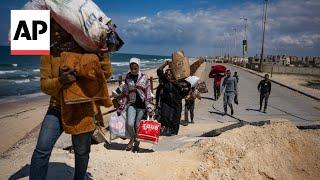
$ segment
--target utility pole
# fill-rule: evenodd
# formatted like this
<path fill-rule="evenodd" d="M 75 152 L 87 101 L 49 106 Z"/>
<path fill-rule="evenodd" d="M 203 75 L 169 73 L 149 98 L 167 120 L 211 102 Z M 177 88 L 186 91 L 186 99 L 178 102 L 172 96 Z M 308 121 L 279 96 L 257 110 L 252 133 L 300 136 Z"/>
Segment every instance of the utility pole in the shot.
<path fill-rule="evenodd" d="M 243 60 L 245 56 L 246 56 L 247 50 L 247 42 L 248 44 L 247 39 L 247 22 L 248 18 L 244 17 L 240 17 L 240 19 L 244 20 L 244 26 L 245 30 L 244 34 L 243 47 L 243 54 L 242 52 L 243 56 Z"/>
<path fill-rule="evenodd" d="M 264 55 L 264 45 L 265 33 L 265 29 L 267 17 L 267 12 L 268 0 L 265 0 L 264 13 L 263 27 L 262 42 L 261 54 L 260 61 L 260 71 L 261 73 L 263 69 L 262 68 L 262 63 Z"/>

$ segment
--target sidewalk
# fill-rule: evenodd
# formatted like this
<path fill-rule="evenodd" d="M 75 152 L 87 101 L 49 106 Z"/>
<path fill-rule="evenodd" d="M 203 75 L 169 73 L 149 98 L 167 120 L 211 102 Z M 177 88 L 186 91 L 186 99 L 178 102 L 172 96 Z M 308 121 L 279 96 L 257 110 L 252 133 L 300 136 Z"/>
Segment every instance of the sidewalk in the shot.
<path fill-rule="evenodd" d="M 284 87 L 288 88 L 292 90 L 300 93 L 316 100 L 320 100 L 320 90 L 306 87 L 299 84 L 304 82 L 304 80 L 300 79 L 299 80 L 297 75 L 279 74 L 273 74 L 273 77 L 270 77 L 271 82 L 278 84 Z M 233 65 L 246 71 L 250 73 L 254 74 L 263 78 L 266 73 L 262 73 L 249 69 L 239 66 Z M 302 76 L 304 75 L 299 75 Z"/>

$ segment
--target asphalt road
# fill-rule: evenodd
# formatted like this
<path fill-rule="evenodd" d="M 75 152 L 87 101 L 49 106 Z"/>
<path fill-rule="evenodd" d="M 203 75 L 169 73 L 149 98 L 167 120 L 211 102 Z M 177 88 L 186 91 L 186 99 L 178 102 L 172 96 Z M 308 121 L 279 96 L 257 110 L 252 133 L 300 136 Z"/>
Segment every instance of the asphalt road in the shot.
<path fill-rule="evenodd" d="M 237 66 L 225 65 L 231 70 L 232 74 L 237 70 L 239 77 L 239 105 L 234 105 L 235 112 L 233 116 L 222 116 L 223 108 L 223 104 L 222 97 L 216 102 L 204 99 L 200 101 L 196 112 L 196 116 L 201 116 L 206 115 L 206 119 L 210 119 L 214 121 L 228 122 L 242 120 L 250 122 L 256 121 L 267 120 L 277 118 L 284 118 L 293 122 L 297 125 L 309 125 L 320 124 L 320 102 L 284 87 L 273 83 L 271 93 L 269 99 L 268 108 L 266 113 L 259 112 L 259 93 L 257 89 L 258 84 L 262 78 L 236 67 Z M 202 96 L 213 97 L 212 91 L 213 83 L 213 79 L 204 78 L 210 92 Z M 209 62 L 206 68 L 206 72 L 209 72 L 211 65 Z M 214 108 L 208 104 L 214 104 Z"/>

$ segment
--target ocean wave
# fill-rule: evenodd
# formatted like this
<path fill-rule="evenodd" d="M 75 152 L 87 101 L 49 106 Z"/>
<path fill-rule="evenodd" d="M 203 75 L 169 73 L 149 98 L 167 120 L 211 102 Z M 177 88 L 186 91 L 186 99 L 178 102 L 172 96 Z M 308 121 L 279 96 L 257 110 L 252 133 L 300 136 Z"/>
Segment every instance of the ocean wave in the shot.
<path fill-rule="evenodd" d="M 117 66 L 128 66 L 128 62 L 111 62 L 112 65 Z"/>
<path fill-rule="evenodd" d="M 36 76 L 38 77 L 35 77 L 31 80 L 34 81 L 40 81 L 40 77 Z"/>
<path fill-rule="evenodd" d="M 0 64 L 0 67 L 18 67 L 18 64 Z"/>
<path fill-rule="evenodd" d="M 0 74 L 5 74 L 14 73 L 18 71 L 16 70 L 8 70 L 6 71 L 0 71 Z"/>
<path fill-rule="evenodd" d="M 30 79 L 24 79 L 20 80 L 14 80 L 13 82 L 17 84 L 25 83 L 29 83 L 30 81 Z"/>
<path fill-rule="evenodd" d="M 33 72 L 40 72 L 40 69 L 33 69 Z"/>

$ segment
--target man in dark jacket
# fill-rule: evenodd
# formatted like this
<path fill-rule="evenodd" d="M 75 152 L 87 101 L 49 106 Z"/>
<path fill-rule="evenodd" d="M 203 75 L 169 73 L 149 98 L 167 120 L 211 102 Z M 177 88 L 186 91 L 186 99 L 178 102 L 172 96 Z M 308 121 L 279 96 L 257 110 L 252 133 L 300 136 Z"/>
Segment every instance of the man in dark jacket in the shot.
<path fill-rule="evenodd" d="M 262 112 L 266 113 L 267 106 L 268 102 L 268 100 L 271 90 L 271 83 L 269 79 L 269 75 L 267 74 L 265 74 L 265 76 L 264 80 L 261 80 L 258 86 L 258 90 L 260 93 L 260 106 L 259 110 L 261 111 L 262 110 L 262 106 L 263 100 L 265 100 L 264 107 L 264 111 Z"/>
<path fill-rule="evenodd" d="M 163 91 L 160 97 L 160 107 L 161 105 L 160 120 L 161 126 L 164 127 L 162 134 L 167 136 L 174 135 L 178 134 L 181 116 L 182 108 L 182 99 L 187 96 L 189 91 L 191 88 L 191 84 L 184 80 L 180 81 L 175 81 L 175 80 L 170 69 L 167 69 L 164 74 L 163 69 L 169 64 L 167 60 L 157 71 L 157 75 L 163 84 Z"/>

